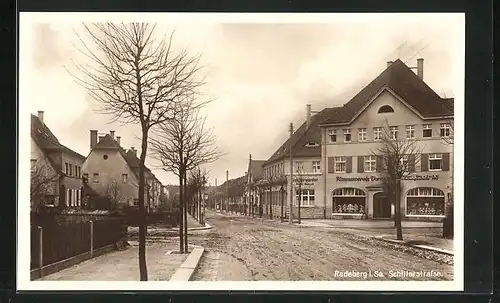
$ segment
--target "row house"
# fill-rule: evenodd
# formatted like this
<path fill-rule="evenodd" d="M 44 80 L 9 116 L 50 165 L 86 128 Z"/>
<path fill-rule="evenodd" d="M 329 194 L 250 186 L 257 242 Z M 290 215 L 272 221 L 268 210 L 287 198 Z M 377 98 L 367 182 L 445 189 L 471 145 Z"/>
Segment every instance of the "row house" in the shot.
<path fill-rule="evenodd" d="M 114 130 L 104 134 L 98 134 L 98 130 L 90 130 L 90 152 L 85 161 L 82 167 L 83 173 L 89 187 L 99 194 L 108 198 L 121 205 L 134 206 L 138 206 L 139 200 L 138 194 L 140 161 L 137 155 L 137 150 L 133 147 L 126 151 L 121 145 L 121 136 L 115 136 Z M 149 168 L 144 167 L 146 187 L 144 194 L 147 210 L 158 209 L 162 185 Z"/>
<path fill-rule="evenodd" d="M 289 148 L 292 147 L 294 182 L 294 205 L 297 206 L 298 197 L 301 197 L 301 217 L 306 218 L 390 218 L 394 216 L 394 204 L 385 197 L 382 181 L 383 168 L 381 155 L 376 153 L 381 148 L 383 132 L 387 131 L 392 140 L 414 140 L 419 149 L 418 154 L 404 158 L 411 173 L 402 181 L 401 209 L 405 219 L 440 219 L 444 216 L 446 203 L 452 196 L 453 146 L 446 140 L 452 133 L 454 110 L 454 98 L 441 98 L 423 81 L 423 59 L 417 59 L 416 73 L 399 59 L 388 63 L 387 68 L 343 106 L 325 109 L 313 115 L 308 104 L 306 120 L 264 165 L 264 175 L 273 185 L 265 202 L 270 204 L 276 215 L 282 203 L 286 215 L 289 205 L 287 194 L 290 190 Z M 297 183 L 301 184 L 301 191 L 297 191 Z"/>
<path fill-rule="evenodd" d="M 249 160 L 247 170 L 245 177 L 245 185 L 242 202 L 240 201 L 246 209 L 247 213 L 251 213 L 251 207 L 257 208 L 257 211 L 262 214 L 262 209 L 263 205 L 261 200 L 262 194 L 265 189 L 264 185 L 263 164 L 267 161 L 263 160 L 253 160 L 250 153 Z M 255 208 L 254 211 L 255 214 Z"/>
<path fill-rule="evenodd" d="M 31 204 L 32 208 L 34 202 L 51 207 L 72 207 L 81 205 L 83 193 L 82 171 L 82 167 L 85 160 L 84 156 L 72 150 L 61 143 L 44 122 L 44 111 L 38 111 L 38 116 L 31 114 Z"/>

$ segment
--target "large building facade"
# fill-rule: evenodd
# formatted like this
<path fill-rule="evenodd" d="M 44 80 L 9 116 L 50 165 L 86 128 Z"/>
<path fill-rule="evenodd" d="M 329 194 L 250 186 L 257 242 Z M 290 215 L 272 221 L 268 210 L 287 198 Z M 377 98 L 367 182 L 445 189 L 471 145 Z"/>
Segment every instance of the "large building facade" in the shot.
<path fill-rule="evenodd" d="M 417 148 L 407 155 L 402 156 L 409 170 L 401 182 L 401 208 L 404 219 L 440 220 L 444 217 L 446 202 L 452 198 L 453 146 L 446 139 L 452 135 L 453 116 L 454 112 L 453 98 L 440 98 L 423 80 L 423 60 L 419 58 L 415 72 L 401 61 L 390 62 L 384 71 L 343 106 L 326 109 L 311 117 L 309 106 L 306 121 L 280 148 L 264 165 L 264 177 L 275 181 L 265 202 L 273 206 L 273 214 L 280 214 L 282 203 L 286 215 L 289 203 L 290 181 L 289 147 L 292 146 L 294 178 L 294 201 L 293 214 L 297 215 L 298 197 L 301 199 L 301 218 L 392 218 L 395 212 L 394 202 L 385 197 L 383 179 L 385 175 L 380 152 L 383 143 L 382 136 L 387 135 L 401 144 L 410 139 Z"/>

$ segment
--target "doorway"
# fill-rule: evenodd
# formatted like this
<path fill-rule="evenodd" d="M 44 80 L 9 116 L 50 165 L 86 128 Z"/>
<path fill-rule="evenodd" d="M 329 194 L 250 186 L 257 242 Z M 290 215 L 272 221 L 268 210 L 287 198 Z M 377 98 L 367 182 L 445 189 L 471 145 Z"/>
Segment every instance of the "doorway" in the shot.
<path fill-rule="evenodd" d="M 390 219 L 391 217 L 391 204 L 383 192 L 380 192 L 373 195 L 373 216 L 374 218 L 385 219 Z"/>

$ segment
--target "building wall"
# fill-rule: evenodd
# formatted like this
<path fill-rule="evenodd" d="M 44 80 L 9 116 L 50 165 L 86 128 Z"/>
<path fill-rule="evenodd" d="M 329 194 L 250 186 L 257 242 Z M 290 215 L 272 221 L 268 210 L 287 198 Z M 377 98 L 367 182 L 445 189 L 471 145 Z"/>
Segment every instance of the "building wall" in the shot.
<path fill-rule="evenodd" d="M 66 197 L 65 201 L 67 206 L 81 206 L 81 196 L 83 184 L 82 176 L 82 166 L 85 159 L 69 153 L 63 152 L 60 155 L 61 166 L 63 171 L 66 175 L 61 182 L 65 185 Z"/>
<path fill-rule="evenodd" d="M 325 172 L 326 182 L 326 193 L 327 205 L 332 205 L 332 192 L 336 189 L 344 187 L 360 188 L 367 196 L 368 217 L 373 215 L 373 195 L 382 189 L 369 190 L 369 187 L 382 183 L 377 178 L 381 173 L 358 172 L 358 157 L 376 154 L 382 143 L 373 140 L 373 127 L 398 126 L 398 139 L 406 139 L 406 125 L 414 125 L 416 139 L 422 154 L 435 153 L 450 153 L 448 171 L 422 171 L 420 157 L 415 158 L 415 178 L 421 178 L 417 180 L 410 180 L 402 181 L 402 213 L 406 215 L 406 198 L 408 190 L 417 187 L 431 187 L 440 189 L 446 194 L 451 192 L 451 178 L 453 163 L 452 147 L 444 142 L 440 135 L 440 124 L 450 120 L 440 120 L 424 121 L 416 114 L 389 92 L 385 91 L 349 126 L 323 128 L 323 133 L 325 153 L 326 158 L 337 156 L 352 156 L 352 166 L 351 173 L 339 173 Z M 422 138 L 423 124 L 429 124 L 432 123 L 432 138 Z M 394 113 L 378 114 L 378 109 L 383 105 L 389 105 L 394 108 Z M 358 141 L 358 128 L 366 128 L 367 139 L 364 143 Z M 328 129 L 337 129 L 337 142 L 333 143 L 328 140 Z M 352 142 L 344 142 L 343 129 L 351 128 Z M 392 206 L 392 215 L 394 211 Z"/>
<path fill-rule="evenodd" d="M 58 174 L 55 169 L 54 169 L 45 155 L 35 141 L 31 137 L 31 160 L 36 160 L 36 165 L 45 171 L 49 176 Z M 58 207 L 59 202 L 58 198 L 59 194 L 59 178 L 49 185 L 46 189 L 47 195 L 54 195 L 54 205 Z"/>
<path fill-rule="evenodd" d="M 126 161 L 117 150 L 106 149 L 93 149 L 83 165 L 82 172 L 88 174 L 88 185 L 101 195 L 106 196 L 108 187 L 114 181 L 116 181 L 120 189 L 122 203 L 129 205 L 134 205 L 134 200 L 138 198 L 138 181 L 133 172 L 129 167 Z M 99 182 L 95 184 L 93 174 L 98 172 L 99 176 Z M 127 174 L 127 182 L 123 183 L 122 177 L 123 174 Z M 104 155 L 108 155 L 108 159 L 104 159 Z"/>

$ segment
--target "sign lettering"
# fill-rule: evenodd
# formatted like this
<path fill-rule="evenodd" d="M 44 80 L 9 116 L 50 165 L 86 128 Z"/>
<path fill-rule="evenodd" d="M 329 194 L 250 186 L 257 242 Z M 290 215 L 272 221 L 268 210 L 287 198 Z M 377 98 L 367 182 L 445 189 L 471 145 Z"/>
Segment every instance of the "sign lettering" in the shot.
<path fill-rule="evenodd" d="M 385 180 L 383 179 L 387 177 L 376 176 L 372 176 L 352 177 L 345 177 L 337 176 L 335 181 L 342 182 L 373 182 Z M 430 180 L 434 181 L 439 180 L 439 175 L 414 175 L 410 176 L 406 176 L 402 178 L 400 180 L 417 181 Z"/>

